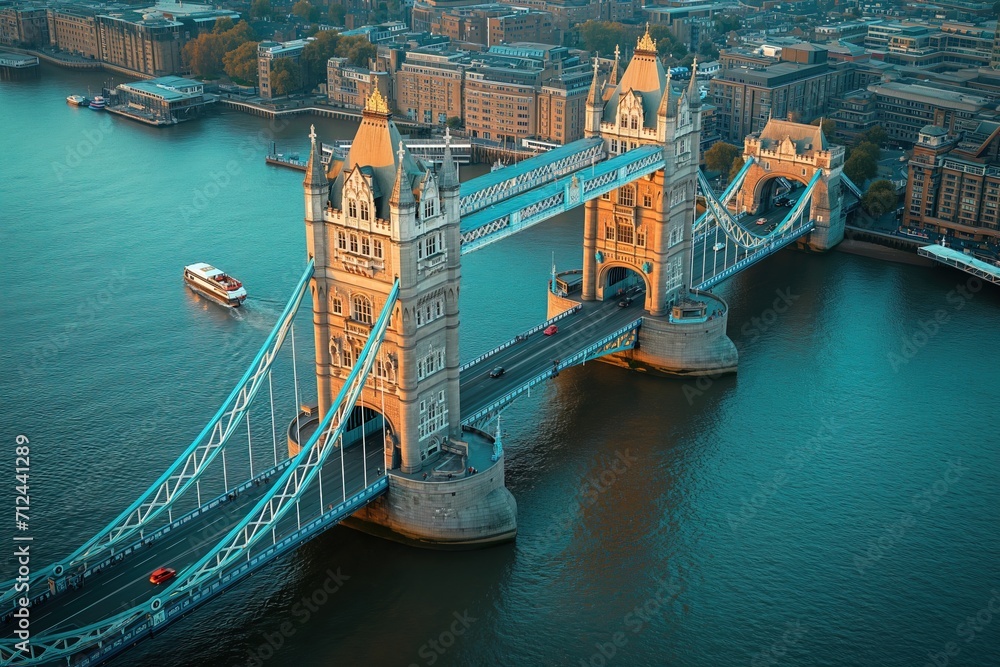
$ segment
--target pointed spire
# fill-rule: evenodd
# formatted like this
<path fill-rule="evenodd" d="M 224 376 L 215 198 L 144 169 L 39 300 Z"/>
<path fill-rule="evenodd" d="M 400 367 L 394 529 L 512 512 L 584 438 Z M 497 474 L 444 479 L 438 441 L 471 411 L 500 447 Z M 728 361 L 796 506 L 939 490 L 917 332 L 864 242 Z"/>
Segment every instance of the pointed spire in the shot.
<path fill-rule="evenodd" d="M 593 60 L 593 78 L 586 102 L 586 105 L 594 107 L 598 105 L 598 100 L 601 99 L 601 95 L 599 91 L 598 71 L 599 63 L 599 54 L 595 53 L 595 56 Z"/>
<path fill-rule="evenodd" d="M 668 68 L 666 75 L 666 85 L 660 104 L 658 111 L 658 116 L 663 117 L 670 117 L 674 115 L 671 108 L 672 104 L 670 99 L 671 95 L 671 74 Z"/>
<path fill-rule="evenodd" d="M 618 72 L 619 68 L 620 48 L 616 43 L 615 50 L 615 55 L 612 72 L 608 80 L 607 85 L 613 87 L 617 86 L 619 73 Z"/>
<path fill-rule="evenodd" d="M 401 139 L 399 143 L 399 148 L 397 152 L 398 158 L 397 172 L 392 192 L 389 201 L 390 205 L 399 208 L 406 206 L 412 206 L 416 204 L 412 191 L 409 179 L 405 172 L 404 161 L 406 150 Z"/>
<path fill-rule="evenodd" d="M 700 93 L 697 88 L 697 58 L 695 57 L 692 64 L 691 78 L 689 84 L 687 92 L 689 108 L 694 109 L 701 107 L 701 100 Z"/>
<path fill-rule="evenodd" d="M 315 125 L 311 125 L 311 131 L 309 136 L 311 141 L 310 152 L 310 156 L 306 168 L 306 176 L 304 182 L 305 185 L 321 187 L 328 185 L 324 166 L 322 163 L 322 149 L 317 147 L 317 135 L 315 131 Z"/>
<path fill-rule="evenodd" d="M 450 128 L 446 128 L 444 138 L 445 146 L 439 185 L 442 190 L 450 190 L 459 188 L 459 181 L 450 145 L 451 141 Z"/>

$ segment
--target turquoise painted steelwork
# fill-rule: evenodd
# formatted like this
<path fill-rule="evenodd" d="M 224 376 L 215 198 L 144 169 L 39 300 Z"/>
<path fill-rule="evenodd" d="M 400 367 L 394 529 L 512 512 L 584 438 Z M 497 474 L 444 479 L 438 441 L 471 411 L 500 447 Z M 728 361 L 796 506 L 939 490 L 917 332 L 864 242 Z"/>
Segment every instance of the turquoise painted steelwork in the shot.
<path fill-rule="evenodd" d="M 58 578 L 87 561 L 98 561 L 117 546 L 127 544 L 195 484 L 202 474 L 224 448 L 263 384 L 292 324 L 293 319 L 306 293 L 315 264 L 310 261 L 281 316 L 241 379 L 213 418 L 189 446 L 150 487 L 113 521 L 69 556 L 61 561 L 36 570 L 32 574 L 31 589 L 44 590 L 43 584 L 51 576 Z M 4 593 L 0 600 L 0 608 L 4 608 L 17 597 L 12 580 L 3 584 Z"/>

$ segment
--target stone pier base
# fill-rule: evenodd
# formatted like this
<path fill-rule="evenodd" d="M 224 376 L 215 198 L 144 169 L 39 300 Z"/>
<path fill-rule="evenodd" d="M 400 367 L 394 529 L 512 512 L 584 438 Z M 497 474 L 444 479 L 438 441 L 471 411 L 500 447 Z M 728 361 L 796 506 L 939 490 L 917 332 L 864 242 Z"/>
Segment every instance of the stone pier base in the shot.
<path fill-rule="evenodd" d="M 642 372 L 671 377 L 684 376 L 714 376 L 737 372 L 738 354 L 735 344 L 727 337 L 728 305 L 718 296 L 703 292 L 692 292 L 690 298 L 707 303 L 707 318 L 700 321 L 671 321 L 668 316 L 644 316 L 639 332 L 637 348 L 599 358 L 600 361 Z M 549 291 L 548 316 L 552 317 L 581 303 L 571 298 L 554 295 Z"/>
<path fill-rule="evenodd" d="M 489 546 L 513 540 L 517 532 L 515 499 L 504 484 L 503 460 L 474 475 L 443 481 L 423 481 L 389 473 L 389 490 L 386 494 L 344 521 L 344 525 L 384 538 L 420 547 L 439 549 L 465 549 Z"/>

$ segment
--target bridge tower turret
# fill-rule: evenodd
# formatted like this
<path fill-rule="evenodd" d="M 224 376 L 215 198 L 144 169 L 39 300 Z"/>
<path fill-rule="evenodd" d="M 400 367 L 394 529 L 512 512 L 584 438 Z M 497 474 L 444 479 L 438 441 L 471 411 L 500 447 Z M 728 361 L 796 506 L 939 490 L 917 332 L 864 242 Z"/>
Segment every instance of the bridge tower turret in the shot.
<path fill-rule="evenodd" d="M 461 272 L 459 184 L 448 133 L 442 166 L 436 171 L 413 157 L 407 150 L 381 94 L 376 90 L 366 103 L 359 128 L 347 155 L 333 158 L 325 175 L 317 166 L 320 154 L 314 136 L 305 186 L 308 251 L 316 266 L 312 287 L 319 417 L 324 415 L 347 378 L 396 280 L 400 284 L 398 299 L 370 379 L 358 404 L 385 417 L 385 469 L 390 472 L 389 494 L 356 516 L 362 522 L 379 524 L 404 537 L 426 543 L 481 544 L 512 538 L 516 530 L 514 502 L 503 482 L 503 461 L 498 461 L 492 475 L 465 479 L 435 478 L 441 457 L 458 464 L 455 472 L 464 471 L 472 451 L 471 437 L 462 431 L 459 386 L 459 285 Z M 488 508 L 466 514 L 458 510 L 477 509 L 489 495 Z M 483 451 L 492 453 L 492 442 L 482 442 Z M 458 485 L 446 492 L 441 485 Z M 329 192 L 320 205 L 321 192 Z"/>

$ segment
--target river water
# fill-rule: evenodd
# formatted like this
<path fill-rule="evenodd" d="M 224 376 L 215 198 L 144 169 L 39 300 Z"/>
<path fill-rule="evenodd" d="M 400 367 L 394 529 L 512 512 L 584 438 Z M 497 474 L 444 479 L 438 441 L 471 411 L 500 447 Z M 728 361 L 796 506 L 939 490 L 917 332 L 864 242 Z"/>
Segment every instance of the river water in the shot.
<path fill-rule="evenodd" d="M 120 665 L 771 665 L 999 665 L 1000 661 L 1000 417 L 1000 292 L 950 270 L 911 267 L 838 253 L 814 256 L 787 250 L 731 279 L 718 290 L 731 303 L 730 333 L 741 353 L 738 376 L 697 382 L 654 379 L 595 362 L 565 373 L 506 412 L 507 483 L 519 503 L 519 536 L 514 544 L 474 552 L 445 553 L 412 549 L 339 527 L 117 660 Z M 305 152 L 310 121 L 325 139 L 352 137 L 352 125 L 320 119 L 278 123 L 226 111 L 173 128 L 154 128 L 65 104 L 66 95 L 99 89 L 103 76 L 43 67 L 39 80 L 0 83 L 0 285 L 0 388 L 3 497 L 13 496 L 14 436 L 30 437 L 32 528 L 35 563 L 49 562 L 82 542 L 138 495 L 199 431 L 252 358 L 305 266 L 301 174 L 264 165 L 268 145 Z M 542 320 L 551 257 L 562 270 L 581 264 L 582 213 L 577 211 L 463 258 L 462 359 L 470 358 Z M 203 303 L 182 287 L 180 267 L 209 260 L 240 276 L 251 292 L 248 307 L 235 314 Z M 295 334 L 301 361 L 313 357 L 307 313 Z M 14 521 L 3 520 L 0 539 L 9 540 Z"/>

